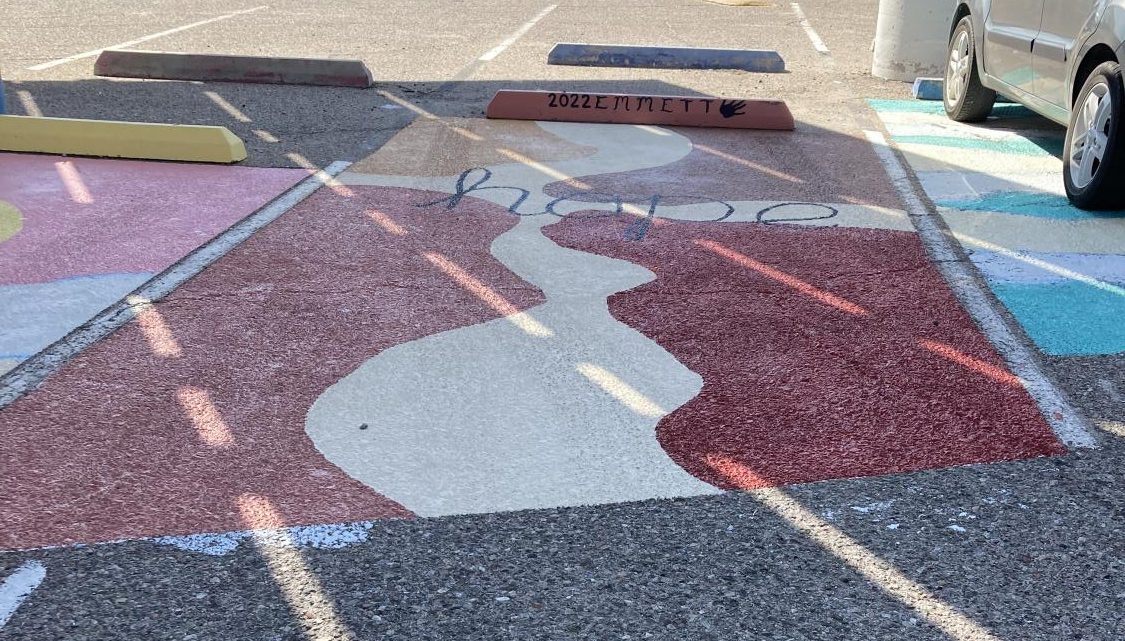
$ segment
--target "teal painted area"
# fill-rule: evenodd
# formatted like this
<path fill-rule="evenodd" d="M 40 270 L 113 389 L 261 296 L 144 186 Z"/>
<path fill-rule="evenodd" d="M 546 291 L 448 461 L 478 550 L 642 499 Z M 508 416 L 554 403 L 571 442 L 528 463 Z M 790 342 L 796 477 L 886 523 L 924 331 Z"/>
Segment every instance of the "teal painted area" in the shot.
<path fill-rule="evenodd" d="M 917 113 L 922 113 L 940 115 L 945 115 L 944 104 L 940 101 L 869 99 L 867 102 L 872 109 L 882 112 Z M 1039 117 L 1033 112 L 1019 104 L 998 104 L 993 108 L 991 116 L 1001 118 L 1012 118 Z"/>
<path fill-rule="evenodd" d="M 976 138 L 952 136 L 914 135 L 893 136 L 898 144 L 922 144 L 952 148 L 984 151 L 1017 155 L 1044 156 L 1061 156 L 1064 143 L 1063 139 L 1047 138 L 1014 138 L 1006 140 L 988 140 Z"/>
<path fill-rule="evenodd" d="M 935 203 L 941 207 L 965 211 L 975 211 L 1003 213 L 1049 219 L 1078 221 L 1120 218 L 1125 217 L 1125 212 L 1096 212 L 1084 211 L 1071 205 L 1066 197 L 1033 192 L 1008 191 L 989 194 L 978 199 L 958 200 L 939 200 Z"/>
<path fill-rule="evenodd" d="M 867 102 L 872 109 L 882 112 L 945 114 L 943 103 L 937 102 L 914 100 L 901 100 L 869 99 Z"/>
<path fill-rule="evenodd" d="M 1125 296 L 1079 283 L 1050 284 L 1046 285 L 990 283 L 992 290 L 1017 319 L 1029 336 L 1043 352 L 1055 356 L 1087 356 L 1125 354 Z"/>

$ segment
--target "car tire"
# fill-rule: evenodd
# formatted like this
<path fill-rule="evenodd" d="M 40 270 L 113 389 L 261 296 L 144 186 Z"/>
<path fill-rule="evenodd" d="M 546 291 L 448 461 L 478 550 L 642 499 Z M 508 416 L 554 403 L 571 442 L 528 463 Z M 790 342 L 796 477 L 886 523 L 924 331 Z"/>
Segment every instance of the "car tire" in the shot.
<path fill-rule="evenodd" d="M 1100 210 L 1125 208 L 1125 140 L 1123 140 L 1122 121 L 1125 116 L 1125 87 L 1120 66 L 1114 62 L 1106 62 L 1095 68 L 1085 82 L 1072 109 L 1064 149 L 1064 182 L 1067 195 L 1072 204 L 1083 209 Z"/>
<path fill-rule="evenodd" d="M 997 97 L 996 93 L 982 84 L 976 63 L 975 38 L 971 16 L 966 16 L 957 23 L 949 42 L 943 90 L 943 100 L 946 113 L 950 119 L 959 122 L 980 122 L 986 119 L 991 112 Z"/>

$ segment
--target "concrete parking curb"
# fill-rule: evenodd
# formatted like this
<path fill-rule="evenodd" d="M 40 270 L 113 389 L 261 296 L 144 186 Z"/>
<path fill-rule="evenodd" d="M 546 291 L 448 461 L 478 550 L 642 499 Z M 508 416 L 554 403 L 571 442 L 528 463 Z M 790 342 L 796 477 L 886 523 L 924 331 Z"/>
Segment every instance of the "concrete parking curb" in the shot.
<path fill-rule="evenodd" d="M 501 119 L 602 123 L 782 130 L 792 130 L 795 126 L 793 116 L 785 103 L 780 101 L 729 99 L 708 97 L 578 93 L 539 91 L 503 90 L 497 92 L 485 112 L 488 118 Z"/>
<path fill-rule="evenodd" d="M 548 56 L 548 64 L 578 66 L 658 68 L 673 69 L 733 69 L 753 72 L 780 73 L 785 71 L 785 63 L 778 52 L 769 50 L 753 50 L 593 44 L 557 43 Z"/>
<path fill-rule="evenodd" d="M 222 163 L 232 163 L 245 159 L 247 155 L 243 141 L 224 127 L 213 126 L 183 125 L 0 115 L 0 151 L 30 152 L 86 156 Z"/>
<path fill-rule="evenodd" d="M 96 58 L 94 74 L 99 76 L 178 80 L 223 81 L 254 83 L 295 84 L 365 88 L 373 85 L 372 73 L 361 60 L 265 57 L 218 54 L 207 54 L 130 50 L 105 50 Z"/>

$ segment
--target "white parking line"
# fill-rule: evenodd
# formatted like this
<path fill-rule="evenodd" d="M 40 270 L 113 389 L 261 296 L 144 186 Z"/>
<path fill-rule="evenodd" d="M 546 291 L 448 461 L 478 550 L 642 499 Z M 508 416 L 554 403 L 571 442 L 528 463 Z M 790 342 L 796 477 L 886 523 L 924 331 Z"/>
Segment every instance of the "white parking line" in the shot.
<path fill-rule="evenodd" d="M 1110 396 L 1110 398 L 1116 402 L 1125 402 L 1125 397 L 1118 390 L 1114 384 L 1108 380 L 1100 379 L 1097 382 L 1098 386 Z"/>
<path fill-rule="evenodd" d="M 1058 438 L 1066 445 L 1072 447 L 1097 448 L 1097 442 L 1086 422 L 1040 370 L 1033 355 L 1016 336 L 996 308 L 991 298 L 957 254 L 953 241 L 933 219 L 916 192 L 903 165 L 881 132 L 865 131 L 866 136 L 903 201 L 922 242 L 926 247 L 939 270 L 957 297 L 1038 405 L 1040 411 Z"/>
<path fill-rule="evenodd" d="M 46 567 L 38 561 L 28 561 L 17 568 L 15 572 L 5 579 L 0 586 L 0 629 L 6 624 L 16 610 L 39 585 L 46 576 Z"/>
<path fill-rule="evenodd" d="M 501 43 L 481 56 L 478 60 L 481 62 L 488 62 L 494 59 L 515 42 L 529 31 L 540 21 L 557 8 L 557 5 L 550 5 L 544 9 L 534 17 L 523 25 L 515 32 Z"/>
<path fill-rule="evenodd" d="M 31 71 L 40 71 L 78 60 L 95 56 L 99 54 L 106 49 L 115 49 L 127 47 L 182 31 L 227 19 L 240 15 L 250 13 L 269 8 L 265 5 L 243 10 L 231 12 L 212 18 L 185 25 L 125 42 L 81 53 L 26 68 Z"/>
<path fill-rule="evenodd" d="M 793 11 L 799 19 L 799 23 L 806 33 L 817 52 L 823 55 L 830 55 L 830 51 L 824 42 L 813 28 L 805 13 L 797 2 L 791 2 L 790 5 Z"/>

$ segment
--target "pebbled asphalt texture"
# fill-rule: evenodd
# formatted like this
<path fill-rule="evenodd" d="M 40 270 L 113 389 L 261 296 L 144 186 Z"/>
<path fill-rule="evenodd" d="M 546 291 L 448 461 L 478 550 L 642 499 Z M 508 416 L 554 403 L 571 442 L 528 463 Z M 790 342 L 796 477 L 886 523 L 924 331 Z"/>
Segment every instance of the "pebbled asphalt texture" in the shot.
<path fill-rule="evenodd" d="M 859 640 L 1000 639 L 1006 641 L 1114 641 L 1125 637 L 1125 427 L 1125 365 L 1120 357 L 1044 360 L 1045 369 L 1085 414 L 1101 427 L 1100 449 L 1073 451 L 1059 457 L 787 487 L 783 491 L 816 517 L 809 529 L 797 528 L 755 493 L 619 505 L 374 523 L 365 541 L 337 549 L 291 548 L 247 540 L 221 557 L 143 541 L 0 554 L 0 578 L 33 558 L 45 563 L 47 578 L 0 629 L 0 640 L 225 639 L 696 639 Z M 520 28 L 549 2 L 434 2 L 355 0 L 323 7 L 289 0 L 272 1 L 269 9 L 146 42 L 140 48 L 262 54 L 351 56 L 367 60 L 379 83 L 373 90 L 112 80 L 92 77 L 92 57 L 35 73 L 26 67 L 255 5 L 158 0 L 139 8 L 124 0 L 88 4 L 74 0 L 28 5 L 0 0 L 0 57 L 10 113 L 27 113 L 25 91 L 44 115 L 226 125 L 247 142 L 252 166 L 295 166 L 362 158 L 417 116 L 401 100 L 439 115 L 480 116 L 493 90 L 507 88 L 705 93 L 786 99 L 805 129 L 878 128 L 863 98 L 909 96 L 907 85 L 878 81 L 867 75 L 877 1 L 809 0 L 800 4 L 833 53 L 829 58 L 815 53 L 785 1 L 758 9 L 682 0 L 611 3 L 567 0 L 496 59 L 483 65 L 476 59 Z M 622 42 L 779 48 L 791 72 L 765 77 L 740 73 L 547 67 L 546 52 L 557 41 Z M 887 574 L 855 567 L 874 557 L 917 585 L 916 601 L 894 596 Z M 845 534 L 867 553 L 843 559 L 809 533 Z M 942 603 L 977 626 L 937 628 L 925 604 Z M 203 92 L 212 91 L 243 113 L 239 120 Z M 809 183 L 807 200 L 815 201 L 822 186 Z"/>
<path fill-rule="evenodd" d="M 337 550 L 301 549 L 312 578 L 298 583 L 298 590 L 322 591 L 333 601 L 337 618 L 356 639 L 942 639 L 948 636 L 770 510 L 751 492 L 716 497 L 423 520 L 376 522 L 365 542 Z M 1120 639 L 1125 629 L 1119 606 L 1125 592 L 1125 515 L 1121 475 L 1107 466 L 1125 454 L 1120 444 L 1067 457 L 791 487 L 785 493 L 1000 639 Z M 0 639 L 302 639 L 307 631 L 292 615 L 259 550 L 247 540 L 225 556 L 209 556 L 144 541 L 6 556 L 6 570 L 28 558 L 40 558 L 50 570 L 32 606 L 19 611 Z"/>

